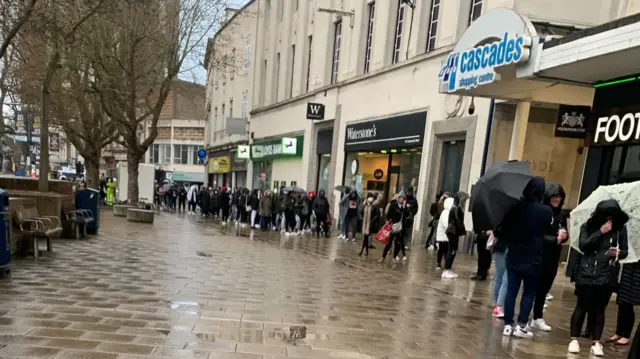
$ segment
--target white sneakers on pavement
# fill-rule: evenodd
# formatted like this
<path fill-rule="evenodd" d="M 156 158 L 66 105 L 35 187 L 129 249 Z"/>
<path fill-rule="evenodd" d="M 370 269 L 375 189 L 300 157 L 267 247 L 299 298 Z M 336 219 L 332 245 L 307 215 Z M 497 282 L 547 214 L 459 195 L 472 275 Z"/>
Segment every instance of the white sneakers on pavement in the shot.
<path fill-rule="evenodd" d="M 534 335 L 528 325 L 524 327 L 522 327 L 519 325 L 517 325 L 514 331 L 513 335 L 519 338 L 528 339 L 532 339 Z"/>
<path fill-rule="evenodd" d="M 503 336 L 511 336 L 513 333 L 513 327 L 510 325 L 505 325 L 503 332 Z"/>
<path fill-rule="evenodd" d="M 544 319 L 540 318 L 541 319 L 536 319 L 532 321 L 531 326 L 531 328 L 536 329 L 538 329 L 546 332 L 550 332 L 552 329 L 545 321 Z"/>
<path fill-rule="evenodd" d="M 580 345 L 578 341 L 579 340 L 573 340 L 569 343 L 568 352 L 568 353 L 573 354 L 578 354 L 580 351 Z"/>
<path fill-rule="evenodd" d="M 458 277 L 458 275 L 449 270 L 445 270 L 442 274 L 442 279 L 454 279 Z"/>
<path fill-rule="evenodd" d="M 546 296 L 546 300 L 549 301 L 553 300 L 555 298 L 550 294 L 548 293 Z"/>
<path fill-rule="evenodd" d="M 603 357 L 604 355 L 603 348 L 602 344 L 598 342 L 599 343 L 594 343 L 591 347 L 591 354 L 594 356 L 599 357 Z"/>

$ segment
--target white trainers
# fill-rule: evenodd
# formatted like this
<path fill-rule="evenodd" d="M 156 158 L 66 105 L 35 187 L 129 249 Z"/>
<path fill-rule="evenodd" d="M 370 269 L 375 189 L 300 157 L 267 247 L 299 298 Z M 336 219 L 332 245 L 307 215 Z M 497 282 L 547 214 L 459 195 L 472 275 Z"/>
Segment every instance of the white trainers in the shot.
<path fill-rule="evenodd" d="M 442 274 L 442 279 L 453 279 L 457 278 L 457 275 L 454 273 L 448 270 L 445 270 Z"/>
<path fill-rule="evenodd" d="M 543 309 L 547 309 L 548 308 L 548 304 L 545 303 L 543 306 Z"/>
<path fill-rule="evenodd" d="M 510 325 L 505 325 L 503 332 L 503 336 L 512 336 L 513 332 L 513 327 Z"/>
<path fill-rule="evenodd" d="M 400 260 L 399 257 L 400 256 L 396 256 L 394 259 L 395 262 L 398 262 Z"/>
<path fill-rule="evenodd" d="M 580 351 L 580 345 L 578 341 L 579 340 L 572 340 L 569 344 L 568 349 L 568 353 L 574 354 L 578 354 Z"/>
<path fill-rule="evenodd" d="M 598 342 L 599 343 L 594 343 L 591 347 L 591 353 L 593 356 L 602 357 L 604 356 L 603 348 L 602 344 Z"/>
<path fill-rule="evenodd" d="M 407 257 L 405 256 L 403 256 L 402 261 L 407 261 Z"/>
<path fill-rule="evenodd" d="M 553 300 L 555 298 L 550 294 L 548 293 L 546 296 L 546 300 L 549 301 Z"/>
<path fill-rule="evenodd" d="M 291 233 L 289 232 L 285 232 L 285 236 L 291 236 Z"/>
<path fill-rule="evenodd" d="M 517 338 L 529 339 L 533 338 L 533 333 L 528 326 L 522 327 L 519 325 L 517 325 L 514 331 L 514 336 L 519 337 Z"/>
<path fill-rule="evenodd" d="M 545 321 L 544 319 L 540 318 L 541 319 L 536 319 L 532 321 L 531 326 L 532 328 L 541 330 L 546 332 L 550 332 L 552 329 Z"/>

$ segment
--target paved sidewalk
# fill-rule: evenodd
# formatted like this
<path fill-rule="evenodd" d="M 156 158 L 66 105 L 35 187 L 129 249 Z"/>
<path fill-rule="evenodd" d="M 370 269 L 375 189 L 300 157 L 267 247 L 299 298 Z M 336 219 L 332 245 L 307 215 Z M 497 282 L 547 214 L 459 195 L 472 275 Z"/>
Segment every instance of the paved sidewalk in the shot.
<path fill-rule="evenodd" d="M 0 358 L 18 357 L 47 358 L 235 358 L 239 359 L 314 358 L 494 358 L 540 358 L 565 357 L 568 334 L 564 329 L 538 335 L 532 340 L 505 339 L 501 335 L 502 323 L 490 316 L 490 282 L 477 283 L 467 280 L 473 269 L 473 258 L 459 257 L 454 265 L 461 277 L 453 281 L 442 281 L 434 268 L 433 255 L 420 248 L 412 250 L 406 263 L 377 264 L 380 248 L 366 259 L 356 256 L 361 244 L 308 237 L 282 237 L 272 232 L 235 231 L 192 216 L 179 216 L 162 213 L 152 226 L 131 223 L 104 213 L 99 235 L 89 240 L 58 240 L 54 242 L 54 253 L 34 261 L 30 259 L 15 260 L 13 279 L 0 282 Z M 571 287 L 565 282 L 555 288 L 548 314 L 550 325 L 566 326 L 573 306 Z M 306 326 L 306 338 L 291 338 L 291 327 Z M 625 358 L 618 348 L 606 348 L 607 358 Z M 583 355 L 576 357 L 588 357 L 588 347 L 585 341 Z"/>

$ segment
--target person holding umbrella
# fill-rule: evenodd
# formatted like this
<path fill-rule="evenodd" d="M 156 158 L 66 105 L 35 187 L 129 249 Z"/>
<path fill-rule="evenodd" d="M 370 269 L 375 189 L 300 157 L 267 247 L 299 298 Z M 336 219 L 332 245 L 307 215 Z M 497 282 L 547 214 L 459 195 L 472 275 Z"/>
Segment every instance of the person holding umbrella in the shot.
<path fill-rule="evenodd" d="M 585 316 L 588 315 L 592 323 L 591 332 L 592 338 L 591 354 L 595 356 L 604 356 L 603 347 L 600 341 L 604 327 L 606 307 L 617 284 L 620 265 L 618 261 L 627 257 L 628 253 L 628 242 L 626 224 L 629 218 L 615 199 L 610 199 L 599 202 L 590 218 L 581 226 L 578 246 L 582 253 L 575 280 L 577 300 L 576 307 L 571 318 L 571 341 L 568 348 L 569 353 L 580 353 L 580 346 L 578 340 L 582 329 Z"/>

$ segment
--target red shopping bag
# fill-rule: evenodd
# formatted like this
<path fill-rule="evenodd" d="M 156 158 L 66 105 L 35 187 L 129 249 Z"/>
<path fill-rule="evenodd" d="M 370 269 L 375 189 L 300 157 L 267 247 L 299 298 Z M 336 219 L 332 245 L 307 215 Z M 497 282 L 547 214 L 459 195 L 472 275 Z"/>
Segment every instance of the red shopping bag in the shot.
<path fill-rule="evenodd" d="M 388 243 L 390 239 L 392 231 L 392 228 L 391 221 L 388 221 L 377 233 L 375 237 L 376 239 L 377 240 L 384 244 Z"/>

